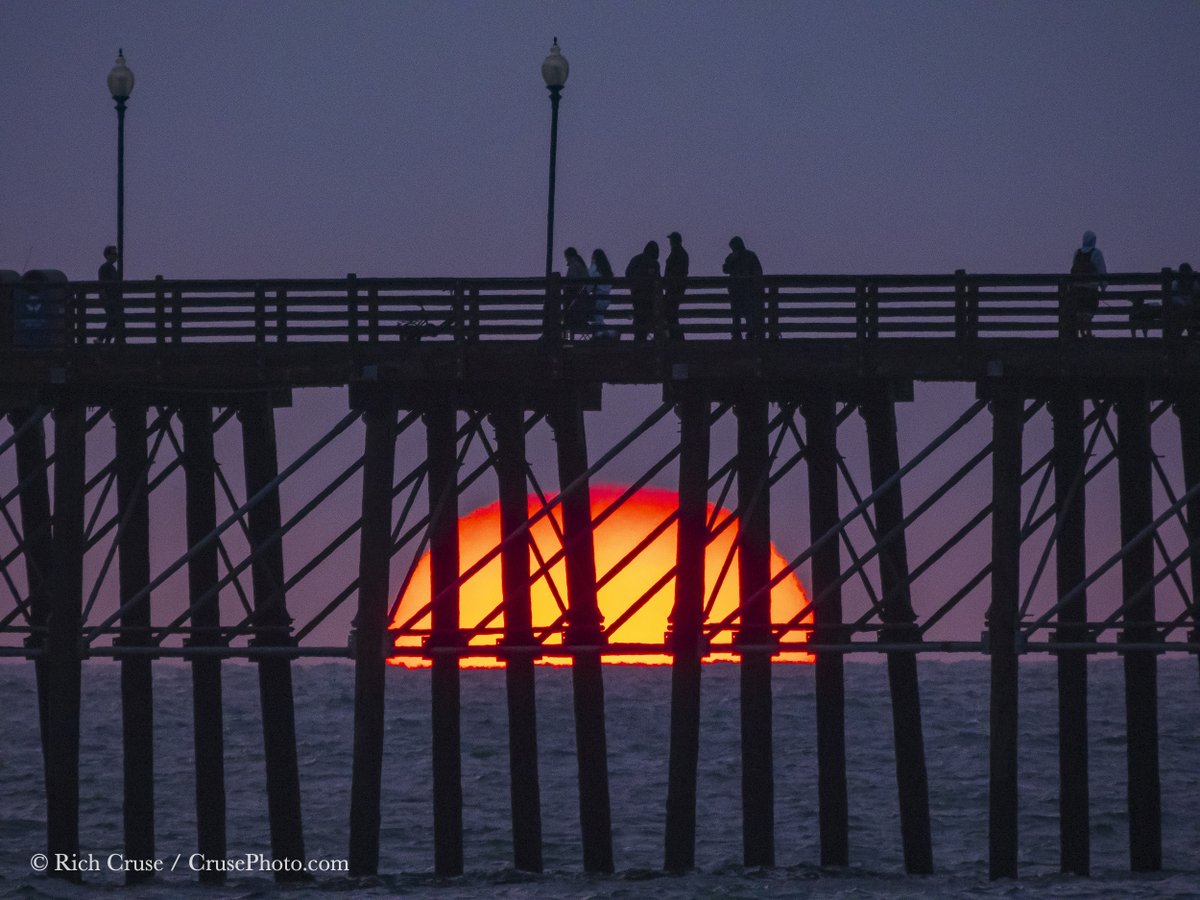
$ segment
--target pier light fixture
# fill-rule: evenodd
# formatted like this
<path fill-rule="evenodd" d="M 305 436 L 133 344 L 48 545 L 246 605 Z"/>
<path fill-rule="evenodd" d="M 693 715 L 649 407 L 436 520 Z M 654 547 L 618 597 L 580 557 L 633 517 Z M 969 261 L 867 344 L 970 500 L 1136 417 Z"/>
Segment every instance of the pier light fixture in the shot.
<path fill-rule="evenodd" d="M 118 121 L 118 141 L 117 198 L 117 248 L 118 256 L 116 264 L 119 278 L 123 278 L 124 250 L 123 243 L 124 221 L 124 123 L 126 104 L 134 87 L 135 79 L 132 71 L 128 68 L 123 53 L 119 48 L 117 60 L 107 77 L 107 85 L 116 106 Z"/>
<path fill-rule="evenodd" d="M 542 64 L 541 72 L 546 85 L 550 93 L 552 108 L 550 148 L 546 262 L 545 272 L 548 279 L 552 270 L 556 156 L 558 111 L 561 92 L 569 74 L 569 63 L 562 54 L 556 36 L 549 53 Z"/>

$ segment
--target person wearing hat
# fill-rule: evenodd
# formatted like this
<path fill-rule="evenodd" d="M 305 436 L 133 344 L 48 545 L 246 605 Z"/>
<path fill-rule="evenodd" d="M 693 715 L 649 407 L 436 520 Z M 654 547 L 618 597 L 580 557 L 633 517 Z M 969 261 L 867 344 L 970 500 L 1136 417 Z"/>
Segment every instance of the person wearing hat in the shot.
<path fill-rule="evenodd" d="M 682 244 L 680 232 L 674 231 L 668 235 L 670 250 L 665 262 L 664 277 L 664 306 L 671 339 L 683 339 L 683 330 L 679 323 L 679 311 L 686 287 L 686 281 L 689 271 L 689 256 Z"/>

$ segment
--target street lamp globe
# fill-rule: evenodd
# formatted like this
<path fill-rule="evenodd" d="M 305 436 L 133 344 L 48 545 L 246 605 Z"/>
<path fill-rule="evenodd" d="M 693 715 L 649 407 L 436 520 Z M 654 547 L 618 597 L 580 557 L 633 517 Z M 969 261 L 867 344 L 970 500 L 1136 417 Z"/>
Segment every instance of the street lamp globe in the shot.
<path fill-rule="evenodd" d="M 118 101 L 127 100 L 131 94 L 135 80 L 132 72 L 127 65 L 122 51 L 120 49 L 114 66 L 107 77 L 107 84 L 113 99 Z"/>
<path fill-rule="evenodd" d="M 549 54 L 544 61 L 541 68 L 543 79 L 550 90 L 561 89 L 564 85 L 569 73 L 569 65 L 567 60 L 562 54 L 555 37 Z"/>

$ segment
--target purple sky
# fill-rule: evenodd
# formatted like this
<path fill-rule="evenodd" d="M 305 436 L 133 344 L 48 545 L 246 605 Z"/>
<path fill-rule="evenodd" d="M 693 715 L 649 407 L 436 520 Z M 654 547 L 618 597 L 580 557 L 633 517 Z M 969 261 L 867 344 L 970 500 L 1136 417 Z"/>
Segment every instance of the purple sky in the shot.
<path fill-rule="evenodd" d="M 126 278 L 273 277 L 539 275 L 543 267 L 550 103 L 538 69 L 555 35 L 571 65 L 560 117 L 556 263 L 564 246 L 605 247 L 618 268 L 648 240 L 681 230 L 696 274 L 718 274 L 730 234 L 741 234 L 771 272 L 1063 272 L 1085 227 L 1097 231 L 1111 271 L 1152 271 L 1187 260 L 1200 265 L 1200 102 L 1195 76 L 1200 4 L 1185 2 L 460 3 L 10 2 L 0 5 L 6 79 L 0 102 L 4 133 L 0 268 L 60 268 L 73 278 L 94 279 L 103 245 L 115 241 L 116 116 L 104 81 L 120 46 L 137 78 L 127 114 Z M 971 388 L 919 388 L 919 402 L 902 413 L 902 451 L 910 455 L 965 408 Z M 329 394 L 280 416 L 290 455 L 345 410 L 344 396 Z M 605 403 L 615 428 L 590 427 L 606 447 L 634 413 L 654 407 L 659 392 L 608 391 Z M 786 553 L 805 547 L 806 511 L 779 503 L 774 527 Z M 987 501 L 987 469 L 959 505 L 966 515 Z M 951 636 L 975 638 L 982 624 L 977 610 L 949 628 Z M 495 498 L 490 479 L 464 497 L 463 510 Z M 652 454 L 647 451 L 612 475 L 632 480 Z M 542 439 L 530 452 L 552 473 L 552 444 Z M 1030 455 L 1047 440 L 1045 424 L 1029 428 Z M 1093 517 L 1113 522 L 1113 512 L 1094 502 Z M 933 537 L 909 538 L 914 557 Z M 713 460 L 732 447 L 725 433 Z"/>
<path fill-rule="evenodd" d="M 102 246 L 115 238 L 115 117 L 104 79 L 120 46 L 137 78 L 127 117 L 127 277 L 539 274 L 543 263 L 549 104 L 538 68 L 556 34 L 572 67 L 561 105 L 557 245 L 602 246 L 621 264 L 647 240 L 680 229 L 699 273 L 718 273 L 729 235 L 740 232 L 772 272 L 1048 271 L 1064 268 L 1083 228 L 1095 229 L 1113 270 L 1146 270 L 1198 260 L 1200 111 L 1193 66 L 1200 7 L 1189 2 L 827 3 L 286 3 L 40 2 L 0 6 L 7 74 L 0 109 L 6 135 L 0 268 L 55 267 L 74 277 L 94 277 Z"/>

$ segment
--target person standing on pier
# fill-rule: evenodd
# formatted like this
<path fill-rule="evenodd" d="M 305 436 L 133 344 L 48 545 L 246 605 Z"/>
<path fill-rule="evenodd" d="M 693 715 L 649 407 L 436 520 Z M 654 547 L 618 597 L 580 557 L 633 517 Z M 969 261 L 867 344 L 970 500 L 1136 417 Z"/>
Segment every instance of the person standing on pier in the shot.
<path fill-rule="evenodd" d="M 742 340 L 742 326 L 744 320 L 746 340 L 761 340 L 764 332 L 764 316 L 761 279 L 763 272 L 758 256 L 746 247 L 741 237 L 735 235 L 728 244 L 731 250 L 724 263 L 722 271 L 730 277 L 729 291 L 732 315 L 732 338 L 736 341 Z"/>
<path fill-rule="evenodd" d="M 565 248 L 564 254 L 567 264 L 567 270 L 565 274 L 563 292 L 563 327 L 568 332 L 583 330 L 591 318 L 591 295 L 584 283 L 588 277 L 588 267 L 574 246 Z"/>
<path fill-rule="evenodd" d="M 105 312 L 105 326 L 99 339 L 99 343 L 124 342 L 123 323 L 119 282 L 120 276 L 115 264 L 118 258 L 118 253 L 115 245 L 107 245 L 103 252 L 105 261 L 98 269 L 98 280 L 104 284 L 102 295 Z"/>
<path fill-rule="evenodd" d="M 610 282 L 592 284 L 592 306 L 591 323 L 593 339 L 602 340 L 613 340 L 617 333 L 606 327 L 605 312 L 609 304 L 612 286 Z M 597 247 L 593 252 L 588 274 L 591 279 L 613 279 L 613 272 L 605 251 Z"/>
<path fill-rule="evenodd" d="M 1092 337 L 1092 319 L 1099 308 L 1099 298 L 1103 282 L 1098 278 L 1093 279 L 1081 279 L 1072 283 L 1070 289 L 1073 295 L 1080 337 Z M 1089 230 L 1083 233 L 1081 247 L 1074 252 L 1070 273 L 1074 276 L 1093 276 L 1106 274 L 1106 265 L 1104 255 L 1096 245 L 1096 234 Z"/>
<path fill-rule="evenodd" d="M 689 271 L 689 256 L 683 246 L 680 233 L 676 231 L 668 235 L 670 251 L 665 262 L 664 279 L 665 311 L 671 339 L 681 340 L 684 336 L 682 328 L 679 323 L 679 311 L 686 287 L 686 281 Z"/>
<path fill-rule="evenodd" d="M 630 296 L 633 313 L 634 341 L 653 338 L 653 315 L 654 297 L 661 275 L 659 260 L 659 246 L 656 241 L 651 240 L 645 246 L 644 250 L 632 258 L 626 268 L 625 276 L 633 281 L 630 285 Z"/>

